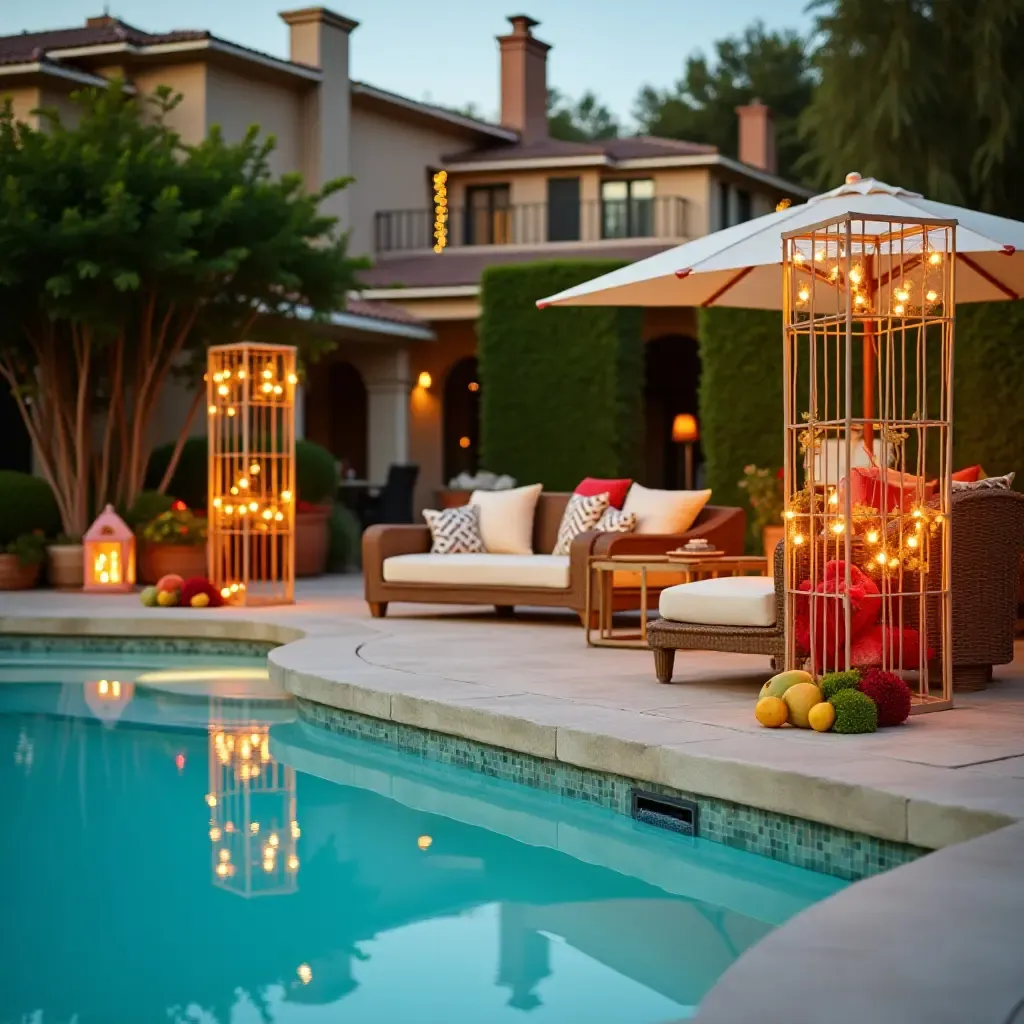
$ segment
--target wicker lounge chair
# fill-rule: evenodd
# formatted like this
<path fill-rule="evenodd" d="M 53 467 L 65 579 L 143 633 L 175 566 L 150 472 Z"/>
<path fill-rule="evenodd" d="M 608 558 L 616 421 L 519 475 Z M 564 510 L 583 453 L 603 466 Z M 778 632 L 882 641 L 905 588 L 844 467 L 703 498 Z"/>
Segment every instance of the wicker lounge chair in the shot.
<path fill-rule="evenodd" d="M 1024 494 L 1006 490 L 979 489 L 954 492 L 952 502 L 952 532 L 953 684 L 956 691 L 983 689 L 991 679 L 993 666 L 1012 662 L 1021 558 L 1024 553 Z M 657 619 L 648 626 L 648 642 L 654 653 L 656 677 L 663 683 L 671 682 L 676 650 L 706 650 L 767 655 L 781 663 L 785 655 L 783 547 L 781 543 L 775 552 L 774 569 L 777 615 L 774 627 L 714 626 Z M 937 647 L 938 636 L 929 639 Z"/>

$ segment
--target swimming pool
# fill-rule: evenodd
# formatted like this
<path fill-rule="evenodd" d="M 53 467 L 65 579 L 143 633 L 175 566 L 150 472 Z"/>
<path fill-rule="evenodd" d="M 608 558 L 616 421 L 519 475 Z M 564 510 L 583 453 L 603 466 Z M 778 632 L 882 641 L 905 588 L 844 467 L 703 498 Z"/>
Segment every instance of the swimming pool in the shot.
<path fill-rule="evenodd" d="M 735 957 L 792 914 L 844 887 L 842 881 L 715 844 L 665 833 L 612 813 L 336 735 L 297 720 L 292 701 L 269 683 L 261 658 L 3 654 L 0 667 L 0 893 L 9 945 L 0 962 L 0 1022 L 283 1024 L 343 1020 L 361 1024 L 501 1024 L 506 1021 L 665 1024 L 691 1017 L 698 1002 Z"/>

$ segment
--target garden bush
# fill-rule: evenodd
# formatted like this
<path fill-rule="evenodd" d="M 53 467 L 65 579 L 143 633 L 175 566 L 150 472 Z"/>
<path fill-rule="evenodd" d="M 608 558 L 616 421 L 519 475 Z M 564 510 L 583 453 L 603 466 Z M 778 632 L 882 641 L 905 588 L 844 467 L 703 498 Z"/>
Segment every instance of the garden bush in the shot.
<path fill-rule="evenodd" d="M 176 499 L 172 496 L 153 490 L 141 491 L 130 508 L 122 513 L 122 517 L 126 523 L 133 531 L 137 531 L 158 516 L 168 511 Z"/>
<path fill-rule="evenodd" d="M 300 439 L 296 441 L 296 500 L 319 504 L 330 503 L 336 494 L 337 472 L 334 456 L 325 448 L 314 442 Z M 193 437 L 186 442 L 167 491 L 193 509 L 205 509 L 207 505 L 208 446 L 206 437 Z M 155 448 L 147 468 L 146 488 L 155 489 L 164 475 L 174 447 L 173 443 Z"/>
<path fill-rule="evenodd" d="M 39 530 L 49 537 L 56 536 L 61 529 L 61 519 L 52 490 L 48 482 L 31 474 L 7 470 L 0 470 L 0 545 L 6 546 L 21 536 Z"/>
<path fill-rule="evenodd" d="M 634 308 L 593 307 L 536 309 L 536 300 L 623 266 L 619 261 L 551 261 L 486 268 L 482 278 L 479 334 L 479 367 L 482 390 L 481 415 L 482 465 L 496 472 L 510 474 L 523 484 L 541 481 L 550 490 L 572 490 L 585 475 L 614 478 L 638 474 L 643 430 L 643 377 L 642 310 Z"/>

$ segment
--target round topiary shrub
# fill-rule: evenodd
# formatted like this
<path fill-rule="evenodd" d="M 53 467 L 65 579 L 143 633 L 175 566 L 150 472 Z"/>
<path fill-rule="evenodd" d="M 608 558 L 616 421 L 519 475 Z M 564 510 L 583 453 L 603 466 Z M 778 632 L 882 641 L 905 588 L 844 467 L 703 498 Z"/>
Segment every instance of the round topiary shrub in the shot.
<path fill-rule="evenodd" d="M 329 450 L 316 443 L 305 439 L 296 441 L 296 478 L 297 500 L 316 505 L 330 504 L 336 496 L 338 476 L 336 460 Z"/>
<path fill-rule="evenodd" d="M 170 495 L 162 494 L 157 491 L 141 491 L 129 509 L 125 511 L 122 517 L 127 525 L 134 531 L 141 528 L 161 514 L 170 510 L 176 499 Z"/>
<path fill-rule="evenodd" d="M 866 672 L 859 684 L 858 689 L 870 698 L 877 707 L 879 728 L 900 725 L 908 718 L 911 707 L 911 691 L 906 682 L 896 674 L 877 668 Z"/>
<path fill-rule="evenodd" d="M 27 473 L 0 469 L 0 545 L 6 546 L 25 534 L 41 531 L 48 537 L 56 536 L 61 530 L 61 519 L 51 487 L 47 481 Z"/>
<path fill-rule="evenodd" d="M 190 509 L 203 510 L 207 508 L 208 458 L 208 446 L 206 437 L 191 437 L 185 443 L 167 490 L 187 505 Z M 145 478 L 145 488 L 153 492 L 158 488 L 169 463 L 175 446 L 174 442 L 156 447 L 150 457 Z"/>
<path fill-rule="evenodd" d="M 856 689 L 842 689 L 833 696 L 829 702 L 835 707 L 836 715 L 832 731 L 842 734 L 852 734 L 871 733 L 876 731 L 878 723 L 878 709 L 870 697 Z"/>
<path fill-rule="evenodd" d="M 821 677 L 820 686 L 825 701 L 829 701 L 837 693 L 845 689 L 856 689 L 861 679 L 861 672 L 856 669 L 826 673 Z"/>

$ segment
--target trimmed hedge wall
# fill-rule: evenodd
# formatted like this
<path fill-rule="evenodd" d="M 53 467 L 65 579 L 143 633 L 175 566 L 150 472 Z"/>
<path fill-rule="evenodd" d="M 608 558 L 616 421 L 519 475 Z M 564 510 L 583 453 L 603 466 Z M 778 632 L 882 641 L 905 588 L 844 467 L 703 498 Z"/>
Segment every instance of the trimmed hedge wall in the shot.
<path fill-rule="evenodd" d="M 643 431 L 643 380 L 642 310 L 635 308 L 535 308 L 536 300 L 622 267 L 621 261 L 551 261 L 486 268 L 481 280 L 481 317 L 478 327 L 481 392 L 481 465 L 490 470 L 513 475 L 521 484 L 541 482 L 550 490 L 572 490 L 584 476 L 614 477 L 636 476 L 640 468 Z"/>
<path fill-rule="evenodd" d="M 772 468 L 782 465 L 782 338 L 780 313 L 719 308 L 700 311 L 699 331 L 702 368 L 700 406 L 706 481 L 717 504 L 744 504 L 744 492 L 737 486 L 746 463 Z M 991 476 L 1015 471 L 1024 479 L 1024 301 L 962 306 L 957 313 L 954 374 L 954 469 L 980 463 Z M 854 351 L 854 405 L 860 407 L 862 387 L 860 352 Z M 929 351 L 929 368 L 935 366 Z"/>

